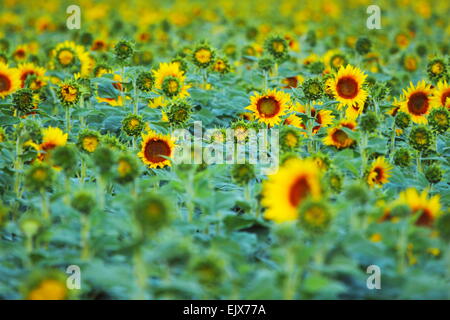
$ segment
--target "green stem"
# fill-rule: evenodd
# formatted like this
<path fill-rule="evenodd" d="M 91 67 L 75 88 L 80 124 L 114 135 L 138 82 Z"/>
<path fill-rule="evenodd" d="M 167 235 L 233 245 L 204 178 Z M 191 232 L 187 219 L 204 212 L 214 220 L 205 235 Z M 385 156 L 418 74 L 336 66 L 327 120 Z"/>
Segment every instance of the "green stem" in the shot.
<path fill-rule="evenodd" d="M 15 178 L 14 191 L 16 195 L 16 199 L 19 200 L 21 196 L 21 194 L 20 190 L 22 174 L 21 175 L 22 165 L 22 150 L 20 136 L 19 134 L 16 140 L 16 158 L 14 163 L 15 173 Z"/>
<path fill-rule="evenodd" d="M 70 111 L 70 107 L 65 107 L 66 124 L 66 130 L 68 134 L 69 134 L 71 130 L 71 126 Z"/>
<path fill-rule="evenodd" d="M 395 121 L 394 119 L 393 123 L 391 135 L 390 148 L 390 161 L 391 159 L 392 161 L 395 148 L 396 129 Z"/>
<path fill-rule="evenodd" d="M 41 196 L 42 208 L 42 212 L 44 219 L 48 221 L 50 218 L 50 212 L 49 208 L 48 201 L 47 193 L 44 188 L 41 188 Z"/>
<path fill-rule="evenodd" d="M 421 157 L 422 153 L 421 151 L 417 151 L 416 159 L 417 173 L 422 173 L 422 168 Z"/>
<path fill-rule="evenodd" d="M 134 264 L 134 270 L 136 281 L 138 286 L 138 290 L 139 290 L 136 297 L 137 300 L 144 300 L 146 299 L 147 279 L 147 274 L 143 257 L 142 252 L 142 250 L 141 245 L 134 250 L 133 258 Z"/>
<path fill-rule="evenodd" d="M 134 114 L 137 115 L 138 115 L 139 109 L 138 105 L 139 101 L 139 99 L 137 91 L 136 79 L 137 78 L 133 79 L 134 98 Z"/>
<path fill-rule="evenodd" d="M 361 174 L 362 178 L 364 176 L 364 172 L 367 165 L 367 156 L 366 152 L 367 144 L 367 134 L 366 132 L 362 132 L 359 146 L 360 146 L 361 162 Z"/>
<path fill-rule="evenodd" d="M 90 228 L 90 224 L 89 217 L 86 215 L 82 214 L 80 218 L 81 220 L 81 258 L 82 260 L 86 260 L 89 258 L 90 254 L 89 240 Z"/>

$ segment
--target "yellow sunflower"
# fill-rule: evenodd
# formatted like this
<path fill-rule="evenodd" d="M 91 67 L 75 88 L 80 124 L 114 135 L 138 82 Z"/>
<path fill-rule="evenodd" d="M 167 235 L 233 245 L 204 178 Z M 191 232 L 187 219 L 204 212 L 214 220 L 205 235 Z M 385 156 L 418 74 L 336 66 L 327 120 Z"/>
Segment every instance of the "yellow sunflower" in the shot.
<path fill-rule="evenodd" d="M 359 115 L 361 115 L 364 110 L 365 103 L 361 104 L 355 104 L 351 106 L 348 106 L 345 112 L 345 115 L 347 119 L 349 119 L 353 120 L 357 119 Z"/>
<path fill-rule="evenodd" d="M 378 157 L 372 164 L 367 174 L 367 182 L 370 187 L 374 187 L 376 185 L 381 185 L 387 183 L 390 176 L 390 171 L 392 170 L 392 166 L 388 163 L 384 157 Z"/>
<path fill-rule="evenodd" d="M 400 110 L 410 115 L 413 122 L 420 124 L 427 124 L 427 116 L 432 107 L 431 102 L 432 94 L 432 90 L 430 84 L 426 84 L 424 80 L 418 82 L 416 87 L 410 82 L 410 87 L 406 90 L 404 90 L 404 96 L 405 100 L 401 102 Z"/>
<path fill-rule="evenodd" d="M 19 75 L 16 69 L 10 68 L 9 69 L 7 65 L 0 63 L 0 99 L 4 98 L 14 92 L 18 89 L 20 88 L 20 84 Z"/>
<path fill-rule="evenodd" d="M 265 219 L 273 220 L 278 223 L 294 220 L 298 218 L 298 209 L 301 204 L 306 198 L 311 197 L 316 199 L 320 198 L 322 191 L 320 183 L 320 178 L 321 172 L 314 161 L 309 159 L 304 160 L 293 158 L 286 161 L 276 174 L 270 176 L 263 186 L 263 194 L 262 205 L 268 208 L 265 213 Z"/>
<path fill-rule="evenodd" d="M 42 134 L 43 135 L 42 142 L 36 149 L 39 151 L 38 160 L 43 161 L 47 160 L 51 151 L 57 147 L 66 145 L 68 137 L 68 134 L 63 132 L 60 128 L 54 127 L 50 127 L 43 129 Z"/>
<path fill-rule="evenodd" d="M 26 83 L 27 78 L 31 76 L 35 76 L 36 77 L 30 85 L 31 90 L 37 90 L 41 88 L 46 84 L 45 80 L 46 80 L 44 76 L 46 71 L 44 67 L 39 67 L 32 63 L 23 63 L 25 64 L 21 64 L 17 67 L 21 83 L 21 87 L 24 88 Z"/>
<path fill-rule="evenodd" d="M 170 160 L 165 158 L 166 157 L 171 158 L 174 153 L 175 145 L 173 139 L 169 135 L 165 135 L 158 134 L 154 132 L 150 132 L 142 136 L 143 140 L 141 146 L 141 150 L 138 154 L 142 161 L 151 168 L 162 168 L 166 166 L 170 166 L 171 164 Z"/>
<path fill-rule="evenodd" d="M 441 213 L 440 196 L 436 195 L 428 199 L 428 193 L 425 189 L 421 194 L 415 188 L 410 188 L 400 193 L 398 201 L 398 204 L 403 204 L 409 207 L 413 214 L 421 213 L 419 217 L 416 222 L 416 225 L 425 226 L 431 226 L 435 220 L 439 215 Z"/>
<path fill-rule="evenodd" d="M 311 117 L 314 117 L 315 119 L 316 124 L 313 128 L 312 133 L 315 134 L 318 132 L 321 127 L 328 127 L 334 120 L 334 115 L 332 115 L 332 111 L 323 109 L 318 111 L 313 107 L 311 107 Z M 306 107 L 298 102 L 294 104 L 293 109 L 294 111 L 302 113 L 306 113 Z M 299 127 L 305 129 L 305 126 L 302 122 Z M 322 101 L 316 104 L 318 105 L 322 105 Z M 305 132 L 302 133 L 306 134 Z"/>
<path fill-rule="evenodd" d="M 341 120 L 337 125 L 327 130 L 327 136 L 323 138 L 323 143 L 326 145 L 334 146 L 339 149 L 349 147 L 355 143 L 355 140 L 351 139 L 348 135 L 342 128 L 347 128 L 354 131 L 356 128 L 356 122 L 351 120 Z"/>
<path fill-rule="evenodd" d="M 327 83 L 330 85 L 330 90 L 334 96 L 336 100 L 340 102 L 340 106 L 352 106 L 356 104 L 363 105 L 365 102 L 368 95 L 367 91 L 363 87 L 364 82 L 367 76 L 359 68 L 348 65 L 344 67 L 342 65 L 334 78 L 330 78 L 333 79 Z"/>
<path fill-rule="evenodd" d="M 256 94 L 250 98 L 251 104 L 245 109 L 252 111 L 259 122 L 263 122 L 271 126 L 278 124 L 281 120 L 281 116 L 285 114 L 289 107 L 290 95 L 284 92 L 272 89 L 267 91 L 263 94 Z"/>
<path fill-rule="evenodd" d="M 12 54 L 13 57 L 15 61 L 19 62 L 24 61 L 27 59 L 28 53 L 28 47 L 25 45 L 21 45 L 17 47 Z"/>
<path fill-rule="evenodd" d="M 450 84 L 446 83 L 448 82 L 444 80 L 443 81 L 439 81 L 434 91 L 434 95 L 431 99 L 431 103 L 432 107 L 438 107 L 442 106 L 448 108 L 446 109 L 450 109 Z"/>
<path fill-rule="evenodd" d="M 160 63 L 158 70 L 153 71 L 155 78 L 155 87 L 160 90 L 161 90 L 167 95 L 171 97 L 184 97 L 189 96 L 188 90 L 190 86 L 184 85 L 185 77 L 184 73 L 179 69 L 179 65 L 176 63 Z"/>
<path fill-rule="evenodd" d="M 57 65 L 63 68 L 74 68 L 77 70 L 73 72 L 80 72 L 83 77 L 88 76 L 92 67 L 92 61 L 89 53 L 85 50 L 83 46 L 78 45 L 71 41 L 65 41 L 58 44 L 52 52 L 52 56 Z"/>

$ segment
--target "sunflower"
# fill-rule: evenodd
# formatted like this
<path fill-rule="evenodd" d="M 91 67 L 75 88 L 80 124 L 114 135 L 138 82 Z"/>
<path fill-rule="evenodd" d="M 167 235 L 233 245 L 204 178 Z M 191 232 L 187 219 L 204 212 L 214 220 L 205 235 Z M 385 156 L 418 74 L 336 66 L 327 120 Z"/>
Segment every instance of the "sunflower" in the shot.
<path fill-rule="evenodd" d="M 27 79 L 35 77 L 29 85 L 29 87 L 33 90 L 37 90 L 41 88 L 45 85 L 44 76 L 46 71 L 45 68 L 39 67 L 35 65 L 32 63 L 24 63 L 26 64 L 21 64 L 17 67 L 21 83 L 21 88 L 24 88 L 26 84 L 27 80 Z"/>
<path fill-rule="evenodd" d="M 78 103 L 79 100 L 81 96 L 80 88 L 78 84 L 74 81 L 67 81 L 60 84 L 58 89 L 57 94 L 61 103 L 66 106 L 69 107 L 73 106 Z"/>
<path fill-rule="evenodd" d="M 390 171 L 392 170 L 392 166 L 388 163 L 384 157 L 378 157 L 372 164 L 367 174 L 367 182 L 370 187 L 374 187 L 376 185 L 381 185 L 387 183 L 390 176 Z"/>
<path fill-rule="evenodd" d="M 443 81 L 439 81 L 434 91 L 434 95 L 431 99 L 431 106 L 434 107 L 439 107 L 441 106 L 445 107 L 450 110 L 450 84 L 446 83 L 448 82 L 444 80 Z"/>
<path fill-rule="evenodd" d="M 332 115 L 332 111 L 323 109 L 318 111 L 313 107 L 311 107 L 311 117 L 315 118 L 315 125 L 312 130 L 312 133 L 315 134 L 318 132 L 321 127 L 326 127 L 330 125 L 333 121 L 335 117 Z M 302 113 L 306 113 L 306 107 L 298 102 L 294 104 L 293 109 L 294 111 Z M 306 126 L 302 123 L 300 123 L 298 127 L 301 128 L 306 129 Z M 294 118 L 292 118 L 294 123 L 287 123 L 296 126 Z M 322 105 L 321 101 L 318 105 Z M 301 121 L 301 119 L 296 116 L 293 117 L 297 117 Z"/>
<path fill-rule="evenodd" d="M 153 71 L 155 78 L 155 87 L 158 89 L 163 91 L 166 96 L 171 97 L 184 97 L 190 94 L 186 91 L 190 86 L 184 85 L 185 77 L 183 72 L 179 69 L 178 64 L 174 63 L 160 63 L 158 71 Z"/>
<path fill-rule="evenodd" d="M 4 98 L 14 92 L 19 88 L 20 88 L 20 82 L 18 73 L 16 69 L 8 68 L 8 66 L 0 63 L 0 99 Z"/>
<path fill-rule="evenodd" d="M 65 283 L 61 281 L 54 279 L 45 279 L 29 292 L 27 296 L 27 300 L 63 300 L 67 299 L 68 295 L 68 290 Z"/>
<path fill-rule="evenodd" d="M 195 48 L 192 54 L 192 58 L 194 63 L 199 67 L 202 68 L 206 68 L 212 64 L 214 60 L 215 56 L 215 52 L 214 51 L 209 45 L 204 43 L 205 44 L 201 44 Z"/>
<path fill-rule="evenodd" d="M 313 160 L 308 159 L 304 160 L 293 158 L 286 161 L 276 174 L 270 176 L 263 186 L 263 196 L 262 203 L 267 209 L 265 217 L 276 222 L 292 221 L 298 218 L 298 209 L 302 202 L 310 196 L 315 199 L 321 198 L 322 190 L 320 183 L 320 170 Z"/>
<path fill-rule="evenodd" d="M 347 63 L 347 59 L 344 54 L 339 51 L 341 50 L 333 49 L 332 50 L 328 50 L 324 56 L 324 62 L 326 66 L 334 70 L 339 70 L 340 66 L 345 66 Z"/>
<path fill-rule="evenodd" d="M 337 125 L 327 130 L 327 136 L 323 138 L 323 143 L 326 145 L 334 146 L 339 149 L 349 147 L 355 143 L 355 140 L 351 139 L 348 135 L 342 128 L 347 128 L 354 131 L 356 127 L 356 122 L 349 120 L 341 120 Z"/>
<path fill-rule="evenodd" d="M 60 67 L 64 69 L 69 69 L 72 73 L 80 72 L 82 76 L 88 76 L 91 68 L 92 64 L 89 53 L 85 51 L 84 46 L 78 45 L 71 41 L 65 41 L 65 42 L 58 44 L 52 52 L 53 61 Z"/>
<path fill-rule="evenodd" d="M 168 135 L 165 136 L 154 132 L 150 132 L 142 136 L 143 140 L 141 146 L 141 150 L 138 154 L 142 161 L 151 168 L 162 168 L 166 166 L 170 166 L 171 164 L 170 160 L 164 157 L 172 157 L 174 153 L 175 144 L 171 137 Z"/>
<path fill-rule="evenodd" d="M 296 88 L 303 83 L 304 79 L 301 75 L 296 75 L 298 76 L 292 76 L 284 78 L 281 82 L 282 82 L 283 86 L 284 84 L 283 88 L 288 88 L 286 89 L 292 88 Z"/>
<path fill-rule="evenodd" d="M 428 199 L 428 193 L 425 189 L 421 194 L 415 188 L 410 188 L 400 193 L 398 201 L 398 205 L 399 204 L 407 205 L 414 215 L 420 213 L 418 220 L 416 221 L 416 225 L 425 226 L 431 226 L 440 213 L 441 206 L 439 201 L 440 197 L 438 194 Z"/>
<path fill-rule="evenodd" d="M 421 124 L 426 124 L 427 120 L 426 116 L 428 115 L 431 108 L 432 108 L 431 101 L 432 95 L 432 91 L 431 87 L 422 80 L 418 82 L 416 87 L 410 82 L 410 87 L 406 90 L 404 90 L 404 94 L 405 100 L 401 102 L 400 109 L 411 116 L 411 120 L 416 123 Z"/>
<path fill-rule="evenodd" d="M 345 112 L 345 115 L 347 119 L 349 119 L 354 120 L 358 118 L 358 116 L 362 114 L 364 110 L 365 106 L 365 103 L 359 104 L 360 103 L 349 106 L 348 106 Z"/>
<path fill-rule="evenodd" d="M 271 126 L 278 124 L 281 120 L 280 117 L 285 114 L 288 108 L 288 104 L 290 101 L 290 95 L 284 92 L 273 89 L 267 91 L 263 94 L 259 94 L 255 95 L 250 98 L 251 103 L 246 109 L 253 111 L 255 115 L 259 122 L 263 122 Z"/>
<path fill-rule="evenodd" d="M 50 127 L 43 129 L 42 134 L 43 136 L 41 145 L 36 145 L 33 143 L 28 143 L 32 146 L 39 152 L 38 156 L 38 160 L 43 161 L 47 160 L 51 151 L 57 147 L 65 146 L 67 142 L 68 134 L 63 132 L 61 129 L 53 127 Z"/>
<path fill-rule="evenodd" d="M 21 62 L 26 60 L 28 55 L 28 47 L 25 45 L 19 45 L 12 54 L 12 56 L 16 62 Z"/>
<path fill-rule="evenodd" d="M 368 95 L 367 91 L 363 89 L 363 85 L 367 75 L 362 72 L 359 68 L 348 65 L 344 67 L 342 65 L 333 79 L 327 83 L 330 85 L 330 89 L 334 96 L 336 100 L 340 102 L 340 106 L 352 106 L 356 104 L 364 104 Z"/>

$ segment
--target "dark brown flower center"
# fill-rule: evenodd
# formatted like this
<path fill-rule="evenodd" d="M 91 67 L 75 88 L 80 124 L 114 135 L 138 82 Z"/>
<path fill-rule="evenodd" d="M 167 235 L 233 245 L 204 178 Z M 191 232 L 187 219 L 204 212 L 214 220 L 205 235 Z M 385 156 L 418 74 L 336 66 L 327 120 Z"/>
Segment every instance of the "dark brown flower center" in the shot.
<path fill-rule="evenodd" d="M 276 116 L 279 112 L 280 110 L 280 106 L 279 102 L 272 97 L 265 97 L 258 100 L 257 105 L 257 109 L 260 115 L 264 117 L 269 118 Z"/>
<path fill-rule="evenodd" d="M 442 106 L 446 106 L 446 100 L 449 99 L 450 101 L 450 90 L 448 90 L 442 94 L 441 99 L 441 104 Z"/>
<path fill-rule="evenodd" d="M 11 87 L 11 82 L 9 78 L 4 75 L 0 74 L 0 92 L 8 91 Z"/>
<path fill-rule="evenodd" d="M 353 99 L 358 93 L 358 84 L 354 78 L 350 77 L 344 77 L 340 79 L 339 78 L 337 85 L 337 91 L 340 97 L 342 97 L 346 99 Z"/>
<path fill-rule="evenodd" d="M 428 111 L 429 105 L 428 97 L 426 93 L 422 92 L 418 92 L 413 94 L 412 94 L 409 99 L 407 105 L 408 105 L 408 109 L 412 114 L 416 115 L 420 115 L 424 114 Z"/>
<path fill-rule="evenodd" d="M 145 147 L 145 155 L 146 159 L 153 163 L 158 163 L 167 160 L 166 158 L 162 157 L 163 156 L 169 157 L 171 153 L 171 150 L 169 146 L 165 141 L 161 140 L 151 140 L 149 141 L 148 141 Z"/>
<path fill-rule="evenodd" d="M 306 178 L 304 177 L 299 177 L 291 187 L 289 194 L 289 200 L 292 206 L 298 206 L 302 199 L 303 200 L 310 193 L 311 189 L 309 184 Z"/>
<path fill-rule="evenodd" d="M 340 144 L 344 144 L 347 140 L 348 139 L 348 135 L 343 131 L 341 130 L 337 130 L 333 133 L 332 137 L 334 141 Z"/>

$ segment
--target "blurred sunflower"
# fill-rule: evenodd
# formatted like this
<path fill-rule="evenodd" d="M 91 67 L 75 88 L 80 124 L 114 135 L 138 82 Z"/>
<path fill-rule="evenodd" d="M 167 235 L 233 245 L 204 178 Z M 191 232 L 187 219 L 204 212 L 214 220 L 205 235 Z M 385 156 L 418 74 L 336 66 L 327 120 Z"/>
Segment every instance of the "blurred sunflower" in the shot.
<path fill-rule="evenodd" d="M 333 121 L 335 117 L 332 115 L 332 111 L 323 109 L 317 111 L 314 107 L 311 107 L 311 115 L 315 120 L 315 124 L 312 130 L 312 133 L 315 134 L 318 132 L 321 127 L 328 127 Z M 298 103 L 297 102 L 294 106 L 294 111 L 296 111 L 302 113 L 306 113 L 306 109 L 305 106 Z M 301 124 L 300 127 L 304 129 L 306 128 L 304 124 Z M 320 102 L 319 105 L 321 104 Z"/>
<path fill-rule="evenodd" d="M 290 101 L 290 95 L 284 92 L 272 89 L 267 91 L 263 94 L 256 94 L 250 98 L 251 104 L 245 108 L 254 112 L 255 118 L 257 118 L 259 122 L 263 122 L 271 126 L 278 124 L 281 120 L 280 116 L 284 115 L 289 107 L 288 105 Z"/>
<path fill-rule="evenodd" d="M 354 144 L 355 140 L 351 139 L 348 135 L 342 128 L 347 128 L 353 131 L 356 129 L 356 122 L 351 120 L 341 120 L 337 125 L 327 130 L 327 136 L 323 138 L 323 143 L 326 145 L 334 146 L 339 149 L 348 147 Z"/>
<path fill-rule="evenodd" d="M 16 69 L 9 68 L 8 66 L 4 64 L 0 64 L 0 99 L 4 98 L 14 92 L 18 89 L 20 88 L 20 82 L 19 75 Z"/>
<path fill-rule="evenodd" d="M 392 166 L 388 163 L 384 157 L 378 157 L 372 164 L 367 173 L 367 182 L 370 187 L 374 187 L 376 185 L 381 185 L 387 183 L 390 176 L 390 171 L 392 170 Z"/>
<path fill-rule="evenodd" d="M 184 84 L 185 76 L 183 72 L 179 69 L 178 64 L 174 63 L 160 63 L 158 70 L 153 71 L 155 78 L 155 87 L 163 92 L 166 96 L 171 97 L 184 97 L 189 96 L 188 90 L 189 86 Z"/>
<path fill-rule="evenodd" d="M 367 76 L 359 68 L 348 65 L 344 67 L 342 65 L 332 81 L 328 82 L 331 90 L 336 100 L 340 102 L 340 106 L 352 106 L 356 104 L 364 104 L 365 101 L 368 95 L 367 91 L 363 87 L 364 82 Z"/>
<path fill-rule="evenodd" d="M 142 161 L 151 168 L 162 168 L 166 166 L 170 166 L 171 164 L 170 160 L 163 157 L 172 157 L 174 153 L 175 145 L 173 139 L 168 135 L 165 136 L 154 132 L 150 132 L 142 136 L 143 140 L 141 146 L 141 150 L 138 154 Z"/>
<path fill-rule="evenodd" d="M 448 82 L 444 80 L 440 81 L 439 81 L 435 89 L 434 90 L 434 94 L 430 101 L 432 107 L 438 107 L 442 106 L 447 108 L 450 109 L 450 84 L 446 83 Z"/>
<path fill-rule="evenodd" d="M 32 63 L 26 63 L 18 65 L 18 71 L 21 83 L 21 88 L 24 88 L 28 79 L 35 77 L 29 85 L 30 89 L 37 90 L 41 88 L 45 85 L 45 81 L 44 76 L 46 71 L 45 68 L 37 66 Z"/>
<path fill-rule="evenodd" d="M 420 214 L 416 222 L 416 225 L 425 226 L 431 226 L 435 220 L 439 215 L 441 213 L 440 196 L 436 195 L 428 199 L 428 193 L 425 189 L 421 194 L 415 188 L 409 188 L 399 194 L 398 203 L 406 205 L 409 207 L 413 214 Z"/>
<path fill-rule="evenodd" d="M 88 76 L 90 70 L 92 66 L 92 62 L 90 58 L 89 53 L 85 50 L 83 46 L 78 45 L 71 41 L 65 41 L 58 44 L 52 52 L 53 61 L 55 65 L 60 67 L 60 68 L 68 70 L 73 73 L 79 72 L 83 76 Z"/>
<path fill-rule="evenodd" d="M 322 191 L 320 183 L 320 170 L 313 160 L 308 159 L 304 160 L 293 158 L 286 161 L 276 174 L 269 176 L 268 180 L 264 183 L 262 204 L 267 208 L 265 218 L 279 223 L 287 221 L 292 221 L 298 219 L 298 209 L 302 202 L 310 196 L 315 199 L 320 198 Z"/>
<path fill-rule="evenodd" d="M 406 90 L 404 90 L 404 94 L 405 100 L 401 102 L 400 109 L 411 116 L 411 120 L 416 123 L 421 124 L 427 124 L 427 116 L 432 107 L 431 102 L 432 94 L 432 90 L 430 84 L 426 84 L 424 80 L 418 82 L 415 87 L 411 82 L 410 87 Z"/>

